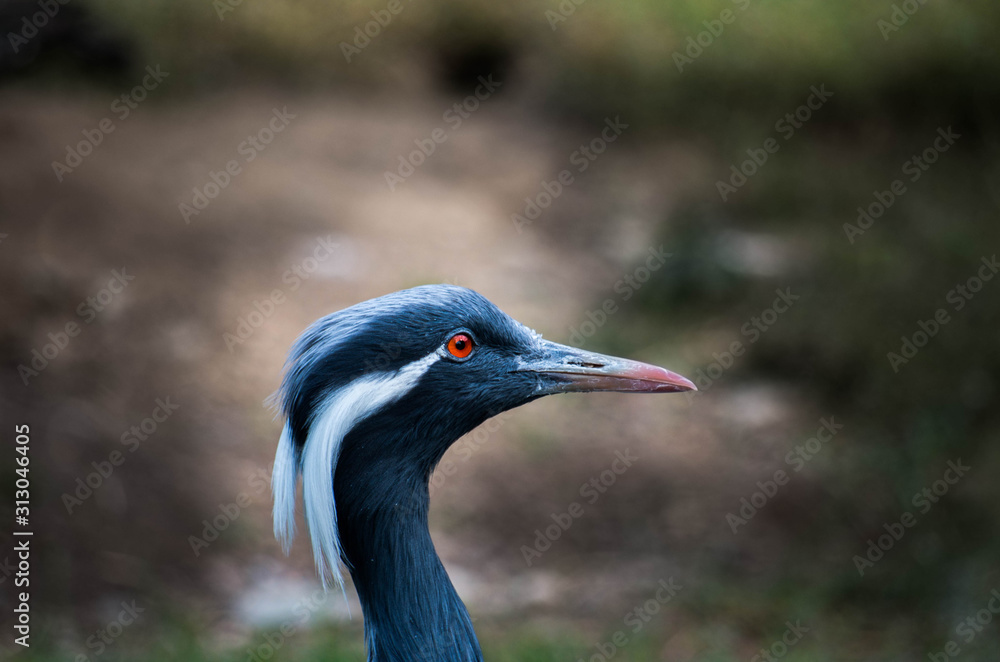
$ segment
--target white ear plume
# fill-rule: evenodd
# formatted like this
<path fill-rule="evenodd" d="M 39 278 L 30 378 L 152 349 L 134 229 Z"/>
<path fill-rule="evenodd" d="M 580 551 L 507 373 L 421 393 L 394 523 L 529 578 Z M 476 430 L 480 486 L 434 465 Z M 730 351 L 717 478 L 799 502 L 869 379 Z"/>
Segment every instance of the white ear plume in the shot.
<path fill-rule="evenodd" d="M 333 479 L 343 439 L 354 426 L 386 405 L 400 398 L 413 388 L 427 371 L 441 357 L 437 351 L 394 371 L 365 375 L 330 393 L 320 405 L 314 417 L 300 460 L 297 464 L 290 429 L 287 423 L 280 440 L 273 470 L 272 487 L 274 495 L 274 532 L 287 553 L 295 533 L 294 523 L 295 491 L 298 474 L 302 472 L 305 513 L 311 537 L 314 557 L 324 588 L 331 584 L 343 587 L 343 577 L 340 569 L 341 549 L 338 532 Z"/>
<path fill-rule="evenodd" d="M 273 519 L 274 535 L 281 544 L 283 550 L 287 555 L 295 535 L 295 510 L 297 481 L 300 469 L 295 451 L 290 424 L 286 422 L 281 435 L 272 471 Z"/>

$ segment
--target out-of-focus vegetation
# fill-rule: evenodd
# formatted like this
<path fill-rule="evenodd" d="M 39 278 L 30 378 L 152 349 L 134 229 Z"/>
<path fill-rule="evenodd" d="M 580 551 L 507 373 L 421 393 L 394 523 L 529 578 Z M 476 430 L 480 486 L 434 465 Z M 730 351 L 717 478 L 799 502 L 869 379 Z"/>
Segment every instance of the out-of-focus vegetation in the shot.
<path fill-rule="evenodd" d="M 668 348 L 688 343 L 690 366 L 707 371 L 738 340 L 747 350 L 723 370 L 726 383 L 773 381 L 799 391 L 819 416 L 835 416 L 850 432 L 850 442 L 829 447 L 809 465 L 822 477 L 809 487 L 795 483 L 756 523 L 700 567 L 700 590 L 681 597 L 681 610 L 744 626 L 765 641 L 778 639 L 788 613 L 824 626 L 786 656 L 790 660 L 885 659 L 919 659 L 954 636 L 954 624 L 980 607 L 992 587 L 1000 588 L 1000 467 L 1000 346 L 1000 278 L 988 282 L 959 308 L 952 293 L 1000 251 L 1000 52 L 995 43 L 1000 5 L 986 1 L 897 3 L 920 7 L 899 29 L 886 32 L 895 5 L 890 1 L 584 2 L 562 21 L 551 17 L 561 3 L 402 0 L 404 9 L 348 64 L 341 49 L 385 2 L 258 1 L 96 0 L 91 4 L 103 22 L 136 48 L 135 63 L 162 63 L 174 76 L 170 90 L 179 98 L 209 93 L 228 85 L 284 86 L 312 90 L 346 86 L 362 94 L 384 94 L 417 81 L 438 81 L 466 91 L 477 76 L 494 72 L 524 96 L 525 104 L 543 115 L 594 126 L 617 114 L 634 124 L 629 139 L 674 139 L 706 153 L 711 172 L 662 219 L 661 240 L 676 257 L 625 306 L 625 317 L 596 336 L 592 347 L 612 352 L 639 345 Z M 517 636 L 485 632 L 484 643 L 490 661 L 576 660 L 617 626 L 585 634 L 565 627 Z M 851 561 L 906 511 L 917 512 L 910 500 L 959 459 L 972 466 L 968 478 L 926 513 L 863 577 Z M 361 659 L 357 628 L 297 639 L 273 659 Z M 179 634 L 141 659 L 245 659 L 245 653 L 221 646 L 211 654 Z M 915 356 L 894 366 L 888 357 L 943 307 L 950 318 Z M 772 137 L 780 147 L 724 200 L 717 184 Z M 823 86 L 834 94 L 787 138 L 774 125 L 808 100 L 811 86 Z M 730 646 L 723 631 L 706 630 L 692 648 L 706 660 L 738 660 L 746 651 Z M 751 341 L 745 325 L 786 289 L 802 298 Z M 907 189 L 862 233 L 844 231 L 899 178 Z M 950 127 L 959 138 L 915 179 L 905 165 Z M 726 9 L 735 20 L 679 70 L 676 57 Z M 616 655 L 615 660 L 653 660 L 670 633 L 653 632 Z M 962 651 L 964 660 L 996 659 L 1000 652 L 997 625 Z M 750 457 L 760 450 L 734 441 L 729 452 Z"/>
<path fill-rule="evenodd" d="M 235 78 L 317 86 L 352 81 L 366 88 L 375 80 L 390 88 L 420 75 L 452 74 L 514 71 L 530 80 L 532 101 L 573 118 L 620 114 L 648 127 L 677 127 L 679 122 L 709 132 L 712 144 L 723 145 L 761 128 L 777 108 L 797 106 L 808 86 L 822 81 L 838 92 L 838 109 L 844 122 L 875 118 L 919 124 L 925 110 L 957 110 L 978 100 L 982 112 L 997 100 L 1000 57 L 990 46 L 1000 11 L 987 0 L 958 3 L 911 3 L 920 8 L 895 29 L 892 3 L 806 1 L 702 0 L 674 3 L 645 0 L 622 5 L 592 2 L 500 3 L 479 0 L 401 1 L 402 9 L 347 63 L 343 44 L 353 45 L 357 31 L 386 9 L 387 2 L 278 1 L 266 3 L 186 0 L 134 3 L 121 0 L 94 0 L 102 18 L 136 39 L 147 62 L 171 62 L 178 88 L 210 89 Z M 711 29 L 720 34 L 702 38 L 701 52 L 688 41 Z M 719 17 L 731 11 L 731 22 L 719 24 Z"/>
<path fill-rule="evenodd" d="M 272 660 L 276 662 L 306 662 L 317 660 L 328 662 L 355 662 L 364 659 L 363 634 L 360 628 L 334 627 L 311 633 L 298 633 L 294 638 L 286 640 L 273 630 L 265 630 L 255 634 L 250 645 L 241 650 L 221 648 L 215 651 L 207 651 L 201 642 L 190 635 L 190 629 L 183 628 L 173 631 L 161 631 L 160 642 L 143 641 L 140 645 L 129 648 L 127 643 L 106 648 L 99 658 L 114 660 L 142 660 L 146 662 L 185 660 L 191 662 L 233 662 L 255 660 L 250 654 L 256 654 L 258 660 Z M 585 645 L 580 643 L 581 633 L 551 633 L 523 627 L 483 637 L 484 656 L 492 662 L 547 662 L 555 660 L 574 660 L 587 654 Z M 653 658 L 655 654 L 648 640 L 639 639 L 616 654 L 614 658 L 628 662 L 643 662 Z M 59 653 L 47 651 L 44 643 L 40 648 L 18 657 L 26 662 L 56 662 L 64 659 Z"/>

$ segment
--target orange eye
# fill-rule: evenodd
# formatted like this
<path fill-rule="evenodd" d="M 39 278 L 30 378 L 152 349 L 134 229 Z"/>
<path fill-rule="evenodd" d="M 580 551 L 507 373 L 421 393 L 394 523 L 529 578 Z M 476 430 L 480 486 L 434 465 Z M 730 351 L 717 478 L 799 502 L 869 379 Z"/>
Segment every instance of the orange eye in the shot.
<path fill-rule="evenodd" d="M 458 358 L 465 358 L 470 354 L 473 348 L 473 342 L 470 336 L 464 333 L 458 333 L 449 340 L 447 346 L 449 352 L 454 356 Z"/>

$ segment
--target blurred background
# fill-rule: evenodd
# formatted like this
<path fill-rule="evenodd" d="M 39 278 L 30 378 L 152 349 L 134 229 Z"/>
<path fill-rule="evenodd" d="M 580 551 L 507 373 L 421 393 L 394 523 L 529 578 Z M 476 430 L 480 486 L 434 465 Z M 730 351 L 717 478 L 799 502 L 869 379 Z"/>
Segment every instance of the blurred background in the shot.
<path fill-rule="evenodd" d="M 456 443 L 433 480 L 432 529 L 440 554 L 476 622 L 488 661 L 800 660 L 998 660 L 1000 585 L 997 300 L 1000 67 L 996 3 L 718 0 L 591 2 L 150 0 L 5 0 L 0 7 L 0 240 L 3 445 L 0 510 L 13 523 L 15 424 L 31 425 L 32 648 L 13 645 L 14 525 L 0 532 L 1 656 L 25 660 L 363 660 L 362 620 L 354 595 L 322 594 L 301 537 L 286 559 L 271 535 L 269 476 L 280 425 L 263 401 L 276 387 L 289 344 L 317 317 L 374 296 L 422 283 L 448 282 L 473 288 L 552 340 L 666 365 L 699 383 L 696 396 L 628 397 L 612 394 L 550 398 L 507 413 Z M 585 513 L 553 541 L 538 536 L 576 501 Z M 621 475 L 609 473 L 618 451 L 639 458 Z"/>

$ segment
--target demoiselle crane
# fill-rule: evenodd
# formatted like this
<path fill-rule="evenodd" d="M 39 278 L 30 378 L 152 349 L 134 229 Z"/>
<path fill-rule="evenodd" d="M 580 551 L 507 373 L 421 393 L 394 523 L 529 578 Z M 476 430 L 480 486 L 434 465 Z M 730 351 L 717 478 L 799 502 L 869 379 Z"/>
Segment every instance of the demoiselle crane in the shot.
<path fill-rule="evenodd" d="M 429 481 L 433 469 L 453 442 L 492 416 L 547 395 L 571 392 L 614 391 L 634 393 L 666 393 L 696 390 L 692 382 L 663 368 L 548 342 L 472 290 L 448 285 L 429 285 L 396 292 L 351 306 L 317 321 L 294 343 L 276 399 L 286 419 L 273 467 L 274 532 L 287 553 L 295 533 L 296 488 L 301 475 L 305 512 L 315 561 L 324 586 L 342 586 L 341 562 L 350 572 L 362 605 L 369 662 L 480 662 L 483 658 L 469 615 L 437 555 L 428 529 Z"/>

